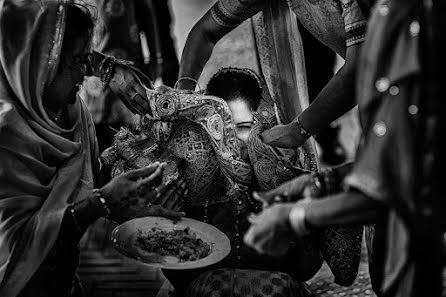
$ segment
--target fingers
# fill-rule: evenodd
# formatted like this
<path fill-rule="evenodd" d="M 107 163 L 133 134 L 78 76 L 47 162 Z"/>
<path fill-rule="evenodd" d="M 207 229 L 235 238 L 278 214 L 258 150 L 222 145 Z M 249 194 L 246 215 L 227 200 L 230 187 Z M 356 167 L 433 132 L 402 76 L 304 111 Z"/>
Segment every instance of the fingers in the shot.
<path fill-rule="evenodd" d="M 270 145 L 274 145 L 275 135 L 274 131 L 270 130 L 266 130 L 260 134 L 261 140 L 262 138 L 263 143 Z"/>
<path fill-rule="evenodd" d="M 110 88 L 131 111 L 140 115 L 151 114 L 150 110 L 150 105 L 146 96 L 146 92 L 144 87 L 142 83 L 131 68 L 120 67 L 116 67 L 115 74 L 109 84 Z"/>
<path fill-rule="evenodd" d="M 169 209 L 177 210 L 181 209 L 182 205 L 183 205 L 184 201 L 183 197 L 186 190 L 187 185 L 186 182 L 182 181 L 178 186 L 174 188 L 167 192 L 165 196 L 167 196 L 168 197 L 164 206 Z"/>
<path fill-rule="evenodd" d="M 253 194 L 253 198 L 258 201 L 263 203 L 263 207 L 267 207 L 274 203 L 274 202 L 278 202 L 281 201 L 278 189 L 275 189 L 268 192 L 258 193 L 259 192 L 254 192 Z"/>
<path fill-rule="evenodd" d="M 253 194 L 253 198 L 258 201 L 262 203 L 264 208 L 270 204 L 269 201 L 269 197 L 267 193 L 261 193 L 254 191 Z"/>
<path fill-rule="evenodd" d="M 146 177 L 150 175 L 155 172 L 161 167 L 161 163 L 157 162 L 155 162 L 149 165 L 149 166 L 133 170 L 131 170 L 123 174 L 123 175 L 132 180 L 136 180 L 137 179 Z"/>
<path fill-rule="evenodd" d="M 136 109 L 138 110 L 138 113 L 144 115 L 148 113 L 151 115 L 151 111 L 149 102 L 145 94 L 145 90 L 139 87 L 139 86 L 135 86 L 129 90 L 127 94 L 128 100 L 131 105 Z"/>
<path fill-rule="evenodd" d="M 175 180 L 166 185 L 164 184 L 160 185 L 158 188 L 159 193 L 158 200 L 155 200 L 155 203 L 163 206 L 169 209 L 173 209 L 176 205 L 176 208 L 181 207 L 182 201 L 181 201 L 186 190 L 186 182 L 182 180 Z"/>
<path fill-rule="evenodd" d="M 263 249 L 260 248 L 259 242 L 263 237 L 263 232 L 257 228 L 256 229 L 256 225 L 252 225 L 249 229 L 245 234 L 244 237 L 244 241 L 246 244 L 247 245 L 257 250 L 258 251 L 256 252 L 263 253 Z"/>
<path fill-rule="evenodd" d="M 150 205 L 152 206 L 148 206 L 147 213 L 147 215 L 152 216 L 158 216 L 167 218 L 176 221 L 180 219 L 185 216 L 185 213 L 172 210 L 165 208 L 159 205 Z"/>

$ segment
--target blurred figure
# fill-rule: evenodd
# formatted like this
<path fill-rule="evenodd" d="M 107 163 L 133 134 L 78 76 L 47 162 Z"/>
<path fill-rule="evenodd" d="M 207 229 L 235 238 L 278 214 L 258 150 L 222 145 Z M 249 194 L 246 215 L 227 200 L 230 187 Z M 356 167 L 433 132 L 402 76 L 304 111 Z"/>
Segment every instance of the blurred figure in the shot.
<path fill-rule="evenodd" d="M 103 0 L 95 1 L 89 0 L 90 3 L 97 7 L 98 18 L 93 38 L 94 49 L 105 54 L 134 62 L 134 66 L 140 69 L 154 81 L 160 81 L 167 86 L 173 86 L 178 76 L 178 60 L 174 47 L 174 42 L 170 30 L 172 21 L 167 1 L 138 0 Z M 134 122 L 133 114 L 123 106 L 122 102 L 112 94 L 108 88 L 104 88 L 98 78 L 91 77 L 86 80 L 81 96 L 86 102 L 93 116 L 97 132 L 100 151 L 102 151 L 111 144 L 115 130 L 122 126 L 133 128 Z"/>
<path fill-rule="evenodd" d="M 444 17 L 446 2 L 439 0 L 378 0 L 371 14 L 367 35 L 360 58 L 356 86 L 362 133 L 356 160 L 349 166 L 345 166 L 306 176 L 302 175 L 272 191 L 255 196 L 269 205 L 273 196 L 287 194 L 298 197 L 306 191 L 311 198 L 324 196 L 323 199 L 307 199 L 294 203 L 277 204 L 264 209 L 262 214 L 251 219 L 252 226 L 245 236 L 245 242 L 259 251 L 268 254 L 280 253 L 280 247 L 272 245 L 281 237 L 294 235 L 298 238 L 331 226 L 371 223 L 366 232 L 372 287 L 379 296 L 393 297 L 444 296 L 444 272 L 446 260 L 445 231 L 446 203 L 444 197 L 444 180 L 442 176 L 445 166 L 444 142 L 440 140 L 445 133 L 443 81 L 446 61 L 444 55 L 446 21 Z M 338 194 L 328 194 L 335 188 Z"/>

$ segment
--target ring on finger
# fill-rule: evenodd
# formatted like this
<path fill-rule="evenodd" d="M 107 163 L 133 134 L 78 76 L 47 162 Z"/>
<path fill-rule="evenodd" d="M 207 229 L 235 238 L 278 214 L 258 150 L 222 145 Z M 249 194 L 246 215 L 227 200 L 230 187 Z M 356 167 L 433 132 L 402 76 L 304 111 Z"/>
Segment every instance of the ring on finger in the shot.
<path fill-rule="evenodd" d="M 136 92 L 131 96 L 131 100 L 134 100 L 135 96 L 140 94 L 137 92 Z"/>

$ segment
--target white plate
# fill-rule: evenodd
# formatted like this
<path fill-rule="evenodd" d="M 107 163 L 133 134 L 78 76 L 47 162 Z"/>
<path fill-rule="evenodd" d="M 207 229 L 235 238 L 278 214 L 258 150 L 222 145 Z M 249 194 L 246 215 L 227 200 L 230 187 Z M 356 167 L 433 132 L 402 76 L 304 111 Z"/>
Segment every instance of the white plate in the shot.
<path fill-rule="evenodd" d="M 114 246 L 117 251 L 126 256 L 145 264 L 161 268 L 176 270 L 191 269 L 205 267 L 216 263 L 224 259 L 229 253 L 231 249 L 230 242 L 227 236 L 214 226 L 189 218 L 183 218 L 179 221 L 175 223 L 168 219 L 161 217 L 145 217 L 134 219 L 126 222 L 116 227 L 112 233 L 112 241 Z M 183 230 L 187 227 L 199 238 L 210 245 L 210 251 L 209 255 L 199 260 L 180 262 L 178 258 L 170 256 L 168 257 L 148 252 L 140 248 L 136 241 L 139 231 L 146 232 L 150 231 L 154 227 L 164 231 Z"/>

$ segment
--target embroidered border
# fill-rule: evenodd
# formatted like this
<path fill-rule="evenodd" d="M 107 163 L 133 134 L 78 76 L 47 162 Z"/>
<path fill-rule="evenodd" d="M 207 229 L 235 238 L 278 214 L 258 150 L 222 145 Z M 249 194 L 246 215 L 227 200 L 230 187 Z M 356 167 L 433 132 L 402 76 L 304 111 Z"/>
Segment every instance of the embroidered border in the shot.
<path fill-rule="evenodd" d="M 365 40 L 366 30 L 366 23 L 364 22 L 365 23 L 361 23 L 351 26 L 350 28 L 346 29 L 346 45 L 347 47 L 357 43 Z"/>

